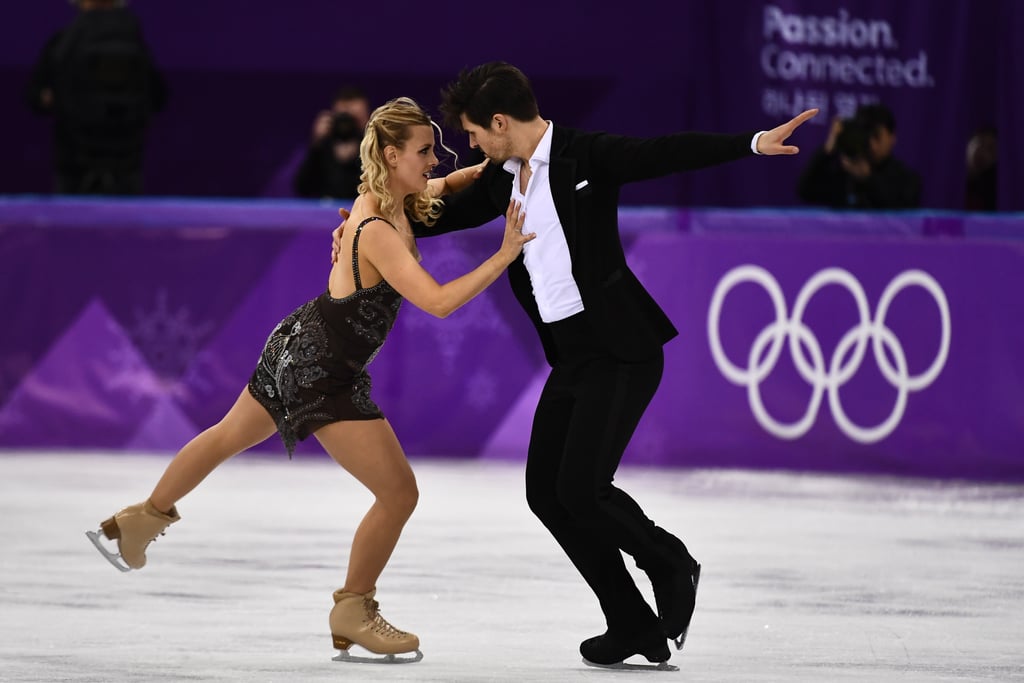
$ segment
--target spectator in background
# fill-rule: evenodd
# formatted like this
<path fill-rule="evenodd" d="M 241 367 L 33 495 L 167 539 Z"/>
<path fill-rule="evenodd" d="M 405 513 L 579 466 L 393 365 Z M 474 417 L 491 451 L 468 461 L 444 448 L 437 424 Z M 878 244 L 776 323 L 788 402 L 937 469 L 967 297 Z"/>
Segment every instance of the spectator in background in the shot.
<path fill-rule="evenodd" d="M 967 175 L 965 199 L 965 209 L 977 211 L 993 211 L 997 209 L 997 143 L 996 128 L 989 126 L 985 126 L 977 130 L 969 140 L 966 149 L 966 165 Z"/>
<path fill-rule="evenodd" d="M 141 194 L 144 136 L 152 114 L 164 108 L 167 90 L 142 34 L 138 20 L 124 5 L 123 0 L 72 0 L 79 10 L 75 19 L 46 43 L 32 71 L 27 94 L 28 103 L 36 113 L 54 116 L 54 147 L 55 191 L 64 194 Z"/>
<path fill-rule="evenodd" d="M 870 209 L 902 209 L 920 207 L 921 182 L 919 174 L 892 155 L 896 142 L 896 123 L 892 112 L 881 103 L 860 106 L 852 119 L 834 119 L 827 141 L 812 157 L 800 178 L 798 192 L 803 202 L 837 208 Z"/>
<path fill-rule="evenodd" d="M 314 121 L 310 145 L 294 178 L 294 190 L 299 197 L 316 198 L 351 199 L 357 197 L 361 171 L 359 148 L 370 113 L 369 100 L 363 91 L 353 86 L 345 86 L 336 93 L 330 110 L 320 112 Z"/>

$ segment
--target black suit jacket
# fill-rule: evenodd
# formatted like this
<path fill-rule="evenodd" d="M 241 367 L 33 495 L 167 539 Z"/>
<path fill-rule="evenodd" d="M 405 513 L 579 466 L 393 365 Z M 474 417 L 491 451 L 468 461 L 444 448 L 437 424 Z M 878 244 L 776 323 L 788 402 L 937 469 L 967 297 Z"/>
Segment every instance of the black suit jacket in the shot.
<path fill-rule="evenodd" d="M 636 138 L 555 126 L 552 132 L 549 180 L 555 208 L 570 251 L 573 275 L 579 289 L 587 317 L 602 345 L 614 356 L 629 362 L 651 358 L 663 344 L 678 334 L 670 320 L 628 267 L 619 235 L 618 216 L 619 190 L 623 184 L 726 162 L 753 155 L 749 145 L 755 131 L 736 135 L 682 133 L 650 138 Z M 444 211 L 435 226 L 413 225 L 417 238 L 478 226 L 505 214 L 512 190 L 513 176 L 496 164 L 488 164 L 480 178 L 466 190 L 447 197 Z M 538 331 L 548 362 L 554 366 L 558 354 L 546 324 L 542 323 L 522 255 L 508 269 L 513 292 Z"/>

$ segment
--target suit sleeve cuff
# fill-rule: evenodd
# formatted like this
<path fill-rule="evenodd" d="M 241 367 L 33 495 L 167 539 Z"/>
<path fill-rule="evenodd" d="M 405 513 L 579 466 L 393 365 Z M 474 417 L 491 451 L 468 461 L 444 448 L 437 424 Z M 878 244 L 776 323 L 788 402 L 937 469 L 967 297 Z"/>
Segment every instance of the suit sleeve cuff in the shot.
<path fill-rule="evenodd" d="M 757 145 L 759 138 L 768 131 L 760 131 L 755 133 L 751 141 L 750 147 L 752 152 L 757 155 L 761 155 L 757 150 Z"/>

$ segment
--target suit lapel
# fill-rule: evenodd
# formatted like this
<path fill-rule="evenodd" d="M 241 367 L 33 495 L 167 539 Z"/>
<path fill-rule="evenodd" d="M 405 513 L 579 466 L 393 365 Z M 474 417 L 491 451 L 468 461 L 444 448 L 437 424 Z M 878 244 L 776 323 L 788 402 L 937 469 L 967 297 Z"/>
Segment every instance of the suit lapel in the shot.
<path fill-rule="evenodd" d="M 569 156 L 563 155 L 566 147 L 566 136 L 562 128 L 555 126 L 552 133 L 552 143 L 549 164 L 549 183 L 555 209 L 567 240 L 571 253 L 575 252 L 577 227 L 575 214 L 574 187 L 576 160 Z"/>

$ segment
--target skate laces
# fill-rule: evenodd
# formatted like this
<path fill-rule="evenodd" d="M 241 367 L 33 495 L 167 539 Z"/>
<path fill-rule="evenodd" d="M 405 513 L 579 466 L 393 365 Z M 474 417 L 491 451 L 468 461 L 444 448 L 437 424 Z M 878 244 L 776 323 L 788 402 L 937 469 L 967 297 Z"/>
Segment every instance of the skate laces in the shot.
<path fill-rule="evenodd" d="M 367 610 L 371 616 L 372 627 L 375 632 L 385 638 L 401 638 L 410 635 L 396 628 L 392 625 L 380 614 L 378 601 L 369 599 L 366 602 Z"/>
<path fill-rule="evenodd" d="M 146 544 L 148 545 L 149 544 L 156 541 L 160 536 L 164 536 L 166 533 L 166 531 L 159 531 L 161 532 L 157 532 L 154 536 L 147 540 Z"/>
<path fill-rule="evenodd" d="M 164 536 L 166 533 L 166 531 L 161 531 L 156 533 L 153 537 L 149 538 L 143 545 L 142 551 L 145 552 L 149 545 L 157 541 L 160 536 Z"/>

